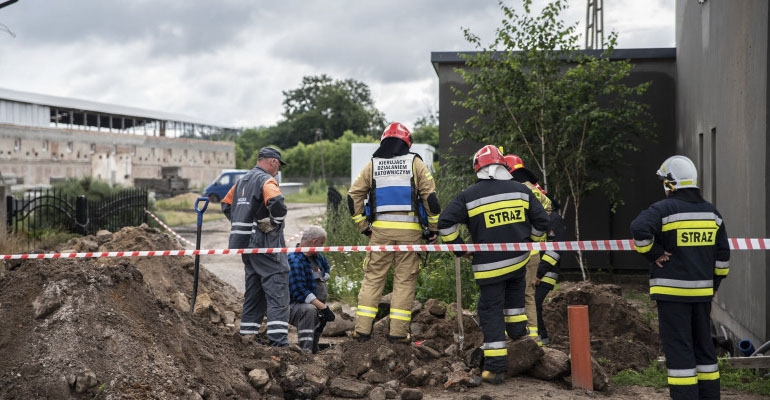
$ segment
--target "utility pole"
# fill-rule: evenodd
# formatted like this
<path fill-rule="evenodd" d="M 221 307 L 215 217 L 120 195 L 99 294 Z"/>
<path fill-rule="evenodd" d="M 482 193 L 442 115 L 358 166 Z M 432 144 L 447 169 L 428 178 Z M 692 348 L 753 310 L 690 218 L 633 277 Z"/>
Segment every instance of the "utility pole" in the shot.
<path fill-rule="evenodd" d="M 604 42 L 603 15 L 603 0 L 587 0 L 586 15 L 586 23 L 585 46 L 586 49 L 602 49 Z"/>

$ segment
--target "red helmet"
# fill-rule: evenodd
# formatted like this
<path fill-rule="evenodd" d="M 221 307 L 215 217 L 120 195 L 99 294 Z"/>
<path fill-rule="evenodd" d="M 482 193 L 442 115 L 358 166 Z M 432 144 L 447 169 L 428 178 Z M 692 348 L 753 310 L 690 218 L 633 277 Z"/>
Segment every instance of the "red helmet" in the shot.
<path fill-rule="evenodd" d="M 520 168 L 525 168 L 524 164 L 521 158 L 514 154 L 509 154 L 504 156 L 505 162 L 509 172 L 511 173 L 516 170 Z"/>
<path fill-rule="evenodd" d="M 405 126 L 398 122 L 393 122 L 385 129 L 381 137 L 381 141 L 389 137 L 394 137 L 403 140 L 410 148 L 412 144 L 412 137 L 410 132 Z"/>
<path fill-rule="evenodd" d="M 494 164 L 506 166 L 505 160 L 502 153 L 500 152 L 499 148 L 493 145 L 486 145 L 479 150 L 475 153 L 473 162 L 474 172 L 478 172 L 482 168 Z"/>

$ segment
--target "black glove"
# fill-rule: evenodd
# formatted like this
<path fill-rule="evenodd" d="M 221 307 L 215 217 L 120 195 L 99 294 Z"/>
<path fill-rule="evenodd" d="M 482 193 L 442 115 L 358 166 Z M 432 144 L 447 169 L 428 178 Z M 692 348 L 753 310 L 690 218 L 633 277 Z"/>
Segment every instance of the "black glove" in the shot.
<path fill-rule="evenodd" d="M 327 307 L 321 310 L 320 311 L 320 316 L 324 321 L 328 321 L 329 322 L 334 321 L 336 317 L 332 310 L 327 306 Z"/>
<path fill-rule="evenodd" d="M 371 237 L 372 232 L 371 228 L 366 228 L 365 230 L 361 232 L 364 235 L 368 237 Z"/>

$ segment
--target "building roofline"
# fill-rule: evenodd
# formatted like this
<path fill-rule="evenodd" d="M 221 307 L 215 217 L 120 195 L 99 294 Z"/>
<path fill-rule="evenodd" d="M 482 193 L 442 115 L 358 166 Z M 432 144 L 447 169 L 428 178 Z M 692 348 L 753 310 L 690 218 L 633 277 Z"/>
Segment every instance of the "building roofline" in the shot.
<path fill-rule="evenodd" d="M 8 89 L 0 88 L 0 100 L 5 100 L 51 107 L 106 114 L 111 114 L 126 117 L 135 117 L 143 119 L 189 123 L 199 125 L 230 129 L 231 128 L 193 117 L 184 115 L 111 104 L 79 99 L 39 94 Z"/>
<path fill-rule="evenodd" d="M 676 47 L 669 48 L 642 48 L 620 49 L 615 49 L 609 58 L 613 60 L 626 59 L 636 60 L 649 59 L 676 59 Z M 460 56 L 471 56 L 482 53 L 482 51 L 445 51 L 441 52 L 431 52 L 431 61 L 435 71 L 438 75 L 438 66 L 441 64 L 456 64 L 460 65 L 465 64 L 465 60 Z M 601 56 L 603 50 L 581 50 L 582 53 L 596 57 Z M 502 53 L 498 51 L 496 53 Z"/>

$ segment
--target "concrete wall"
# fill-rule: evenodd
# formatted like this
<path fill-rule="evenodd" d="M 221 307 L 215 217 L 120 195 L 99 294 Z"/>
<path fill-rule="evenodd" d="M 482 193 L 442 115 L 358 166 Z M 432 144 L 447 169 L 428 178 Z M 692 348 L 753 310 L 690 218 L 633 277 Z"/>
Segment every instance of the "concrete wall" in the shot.
<path fill-rule="evenodd" d="M 638 153 L 629 153 L 625 159 L 633 167 L 626 171 L 620 171 L 622 175 L 621 196 L 625 201 L 613 214 L 607 201 L 601 196 L 583 198 L 580 214 L 581 240 L 626 239 L 630 237 L 629 226 L 632 219 L 643 209 L 664 196 L 662 189 L 654 174 L 664 159 L 675 153 L 676 122 L 675 113 L 676 87 L 676 62 L 673 49 L 626 49 L 615 51 L 619 58 L 631 60 L 633 67 L 627 83 L 633 85 L 648 81 L 652 83 L 647 93 L 641 100 L 649 105 L 658 138 L 656 142 L 637 142 L 642 151 Z M 439 138 L 442 150 L 447 148 L 452 140 L 452 133 L 456 124 L 462 124 L 471 114 L 469 110 L 451 104 L 457 99 L 451 88 L 466 90 L 467 86 L 455 70 L 465 65 L 454 53 L 433 53 L 432 58 L 439 80 Z M 611 270 L 647 274 L 648 265 L 642 257 L 632 252 L 586 252 L 586 260 L 591 270 Z M 575 271 L 578 267 L 574 253 L 567 253 L 562 259 L 562 269 Z M 479 148 L 480 144 L 468 144 L 459 150 L 469 157 Z M 573 232 L 574 221 L 571 210 L 566 216 L 569 232 Z"/>
<path fill-rule="evenodd" d="M 0 124 L 0 171 L 5 175 L 11 174 L 23 178 L 25 185 L 49 184 L 51 178 L 81 178 L 90 176 L 116 184 L 131 186 L 135 178 L 161 178 L 161 166 L 180 166 L 180 177 L 189 178 L 191 187 L 203 187 L 216 178 L 221 170 L 235 167 L 235 145 L 230 142 L 215 142 L 201 140 L 73 130 Z"/>
<path fill-rule="evenodd" d="M 714 202 L 722 214 L 730 237 L 766 237 L 769 222 L 768 197 L 770 170 L 768 163 L 768 21 L 770 17 L 768 2 L 764 0 L 731 1 L 727 0 L 710 0 L 703 3 L 678 0 L 676 10 L 676 30 L 678 75 L 677 79 L 678 149 L 698 164 L 700 183 L 705 198 Z M 713 316 L 715 321 L 724 326 L 739 339 L 750 338 L 758 346 L 770 338 L 769 298 L 767 288 L 770 282 L 765 251 L 733 251 L 731 255 L 731 270 L 715 299 Z"/>

